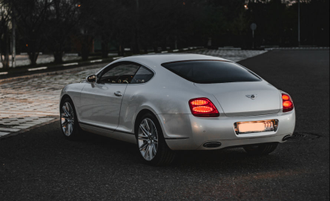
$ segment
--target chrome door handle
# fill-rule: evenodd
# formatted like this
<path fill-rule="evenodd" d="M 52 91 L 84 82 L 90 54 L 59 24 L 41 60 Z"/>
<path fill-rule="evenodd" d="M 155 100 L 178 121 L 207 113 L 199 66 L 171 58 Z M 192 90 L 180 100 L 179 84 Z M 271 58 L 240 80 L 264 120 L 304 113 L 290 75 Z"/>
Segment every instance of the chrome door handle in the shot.
<path fill-rule="evenodd" d="M 113 93 L 115 94 L 113 95 L 118 96 L 122 96 L 121 92 L 119 91 Z"/>

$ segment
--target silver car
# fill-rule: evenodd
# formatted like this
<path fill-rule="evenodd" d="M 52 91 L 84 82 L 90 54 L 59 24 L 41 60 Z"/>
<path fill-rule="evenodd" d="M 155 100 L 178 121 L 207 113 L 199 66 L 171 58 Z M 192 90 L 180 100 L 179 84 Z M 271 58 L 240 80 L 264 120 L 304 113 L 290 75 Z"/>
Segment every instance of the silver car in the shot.
<path fill-rule="evenodd" d="M 243 147 L 247 153 L 260 155 L 272 153 L 279 143 L 283 143 L 294 134 L 295 122 L 295 110 L 291 97 L 286 93 L 277 89 L 250 70 L 236 63 L 221 58 L 194 54 L 167 54 L 163 55 L 148 55 L 127 57 L 115 61 L 106 66 L 94 75 L 88 76 L 85 82 L 67 85 L 62 91 L 60 99 L 60 121 L 61 129 L 65 137 L 69 139 L 77 139 L 85 131 L 136 144 L 142 158 L 146 163 L 154 165 L 164 165 L 172 162 L 177 150 L 213 150 L 237 146 Z"/>

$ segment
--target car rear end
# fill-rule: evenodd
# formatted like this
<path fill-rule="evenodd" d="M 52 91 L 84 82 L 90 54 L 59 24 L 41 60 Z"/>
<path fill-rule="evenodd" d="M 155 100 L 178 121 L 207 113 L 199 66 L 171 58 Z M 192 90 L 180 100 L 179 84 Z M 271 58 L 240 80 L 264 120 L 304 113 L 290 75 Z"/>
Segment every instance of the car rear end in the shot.
<path fill-rule="evenodd" d="M 169 139 L 166 141 L 169 147 L 173 150 L 198 150 L 219 149 L 227 147 L 253 145 L 253 144 L 280 143 L 284 141 L 293 134 L 295 126 L 295 111 L 292 99 L 288 94 L 277 89 L 268 83 L 251 71 L 235 63 L 224 61 L 198 60 L 200 61 L 186 61 L 163 64 L 164 67 L 186 80 L 194 83 L 195 90 L 202 92 L 200 97 L 190 97 L 186 103 L 191 113 L 179 117 L 189 134 L 182 134 L 186 137 L 175 139 Z M 165 127 L 173 126 L 165 123 Z M 176 118 L 173 114 L 171 118 Z"/>

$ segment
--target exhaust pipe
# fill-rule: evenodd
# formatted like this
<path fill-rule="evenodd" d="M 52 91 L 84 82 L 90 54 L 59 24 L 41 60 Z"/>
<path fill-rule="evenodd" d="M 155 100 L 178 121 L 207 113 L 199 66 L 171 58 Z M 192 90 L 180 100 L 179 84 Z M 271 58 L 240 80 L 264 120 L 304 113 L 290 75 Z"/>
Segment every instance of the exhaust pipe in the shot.
<path fill-rule="evenodd" d="M 221 142 L 207 142 L 203 144 L 204 147 L 209 148 L 216 148 L 221 146 Z"/>
<path fill-rule="evenodd" d="M 290 135 L 286 135 L 282 140 L 283 142 L 288 140 L 292 138 L 292 136 Z"/>

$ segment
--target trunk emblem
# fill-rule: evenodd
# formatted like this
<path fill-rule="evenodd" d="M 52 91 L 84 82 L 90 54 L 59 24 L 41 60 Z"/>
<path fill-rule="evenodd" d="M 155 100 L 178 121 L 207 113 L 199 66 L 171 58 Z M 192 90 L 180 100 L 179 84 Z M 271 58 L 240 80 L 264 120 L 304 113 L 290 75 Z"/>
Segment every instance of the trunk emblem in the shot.
<path fill-rule="evenodd" d="M 251 99 L 254 100 L 257 96 L 257 94 L 253 94 L 251 95 L 246 95 L 246 97 Z"/>

